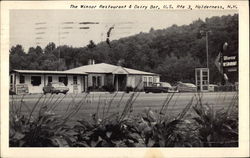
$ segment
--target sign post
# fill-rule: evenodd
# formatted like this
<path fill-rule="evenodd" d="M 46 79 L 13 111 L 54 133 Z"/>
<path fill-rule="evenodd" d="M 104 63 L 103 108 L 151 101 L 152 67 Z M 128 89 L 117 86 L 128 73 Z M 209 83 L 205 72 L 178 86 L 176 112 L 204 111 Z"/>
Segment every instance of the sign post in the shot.
<path fill-rule="evenodd" d="M 215 64 L 221 74 L 222 74 L 223 78 L 223 82 L 226 82 L 226 84 L 229 80 L 231 83 L 238 82 L 238 54 L 233 54 L 228 52 L 228 44 L 229 43 L 225 42 L 222 47 L 222 48 L 217 57 L 215 60 Z"/>

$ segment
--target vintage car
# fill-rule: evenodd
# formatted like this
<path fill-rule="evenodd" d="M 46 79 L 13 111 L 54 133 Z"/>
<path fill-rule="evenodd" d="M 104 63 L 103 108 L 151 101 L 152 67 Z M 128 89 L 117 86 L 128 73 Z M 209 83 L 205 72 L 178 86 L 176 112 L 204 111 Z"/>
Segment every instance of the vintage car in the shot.
<path fill-rule="evenodd" d="M 177 86 L 173 86 L 167 90 L 169 91 L 167 92 L 172 93 L 178 93 L 179 91 Z"/>
<path fill-rule="evenodd" d="M 152 86 L 144 87 L 145 94 L 146 93 L 150 93 L 148 92 L 157 93 L 167 93 L 171 87 L 171 85 L 169 83 L 165 82 L 155 82 L 157 83 L 153 83 Z"/>
<path fill-rule="evenodd" d="M 69 90 L 69 88 L 65 86 L 65 84 L 61 82 L 50 82 L 46 85 L 48 86 L 43 87 L 43 90 L 44 94 L 48 93 L 52 93 L 52 94 L 54 93 L 59 94 L 57 93 L 62 93 L 66 94 Z"/>
<path fill-rule="evenodd" d="M 193 84 L 192 83 L 188 83 L 178 82 L 177 87 L 178 91 L 181 92 L 196 92 L 197 91 L 197 87 Z"/>

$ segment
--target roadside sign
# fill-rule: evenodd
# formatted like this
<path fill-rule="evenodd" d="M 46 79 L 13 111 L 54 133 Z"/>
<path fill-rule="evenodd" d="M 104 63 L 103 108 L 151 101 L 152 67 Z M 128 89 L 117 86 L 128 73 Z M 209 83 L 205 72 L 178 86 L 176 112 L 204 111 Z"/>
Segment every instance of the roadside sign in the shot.
<path fill-rule="evenodd" d="M 237 72 L 238 62 L 237 55 L 223 55 L 223 62 L 222 67 L 223 65 L 224 72 Z"/>
<path fill-rule="evenodd" d="M 17 85 L 16 86 L 16 93 L 19 94 L 27 94 L 29 92 L 28 89 L 28 85 L 26 84 L 19 84 Z"/>
<path fill-rule="evenodd" d="M 215 60 L 215 65 L 218 69 L 220 73 L 221 73 L 223 77 L 222 82 L 226 81 L 226 80 L 232 83 L 237 82 L 238 82 L 238 54 L 234 54 L 230 51 L 229 51 L 228 47 L 228 43 L 226 41 L 222 46 L 220 51 Z"/>

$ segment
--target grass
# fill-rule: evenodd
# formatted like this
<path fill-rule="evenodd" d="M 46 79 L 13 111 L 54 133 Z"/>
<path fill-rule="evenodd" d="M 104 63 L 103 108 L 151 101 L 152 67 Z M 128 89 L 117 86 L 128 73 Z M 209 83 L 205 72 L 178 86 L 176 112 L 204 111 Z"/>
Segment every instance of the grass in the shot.
<path fill-rule="evenodd" d="M 238 109 L 238 98 L 236 93 L 227 93 L 219 97 L 215 94 L 195 94 L 190 93 L 184 94 L 177 93 L 159 94 L 146 94 L 134 92 L 129 94 L 122 93 L 104 94 L 97 95 L 89 94 L 83 94 L 77 95 L 73 94 L 65 95 L 41 95 L 34 99 L 30 96 L 10 96 L 10 146 L 69 146 L 96 147 L 100 146 L 113 147 L 119 147 L 124 146 L 129 147 L 144 146 L 148 147 L 152 146 L 157 147 L 195 147 L 203 146 L 207 147 L 220 146 L 237 146 L 238 136 Z M 220 131 L 220 126 L 225 127 Z M 227 138 L 222 136 L 228 136 Z M 218 138 L 223 137 L 223 139 Z"/>

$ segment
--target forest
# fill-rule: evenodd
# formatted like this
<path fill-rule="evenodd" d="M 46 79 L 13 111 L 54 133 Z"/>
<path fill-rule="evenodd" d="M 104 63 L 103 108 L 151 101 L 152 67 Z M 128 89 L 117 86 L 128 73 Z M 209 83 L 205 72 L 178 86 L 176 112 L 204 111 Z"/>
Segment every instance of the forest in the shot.
<path fill-rule="evenodd" d="M 106 41 L 96 44 L 91 38 L 88 46 L 76 47 L 78 48 L 65 45 L 56 46 L 53 42 L 48 43 L 46 47 L 42 48 L 39 46 L 29 48 L 26 53 L 21 45 L 12 46 L 9 51 L 10 59 L 10 71 L 13 69 L 40 70 L 65 70 L 84 65 L 87 65 L 89 59 L 94 59 L 96 63 L 107 63 L 145 71 L 157 73 L 161 75 L 161 80 L 169 82 L 173 84 L 178 81 L 195 83 L 195 75 L 194 70 L 198 67 L 206 67 L 206 36 L 200 31 L 209 31 L 208 36 L 209 59 L 210 79 L 210 83 L 217 83 L 221 82 L 221 75 L 216 67 L 214 63 L 215 59 L 220 51 L 223 44 L 227 42 L 229 46 L 227 51 L 233 54 L 238 54 L 238 14 L 224 16 L 207 18 L 204 21 L 200 19 L 197 20 L 188 25 L 177 26 L 175 24 L 167 28 L 159 30 L 154 30 L 153 26 L 147 33 L 141 32 L 135 35 L 110 41 L 109 46 Z"/>

